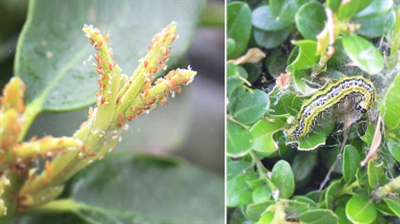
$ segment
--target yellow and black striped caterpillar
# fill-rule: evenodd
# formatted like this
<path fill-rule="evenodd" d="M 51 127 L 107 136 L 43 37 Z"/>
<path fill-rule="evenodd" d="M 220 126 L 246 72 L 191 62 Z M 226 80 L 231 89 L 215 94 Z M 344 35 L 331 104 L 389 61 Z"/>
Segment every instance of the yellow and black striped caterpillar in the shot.
<path fill-rule="evenodd" d="M 321 117 L 323 113 L 334 107 L 336 105 L 344 102 L 347 97 L 349 97 L 354 100 L 357 99 L 355 103 L 355 109 L 363 113 L 367 112 L 375 101 L 376 99 L 376 89 L 371 81 L 361 76 L 355 76 L 351 77 L 343 77 L 338 82 L 331 84 L 325 89 L 314 94 L 310 99 L 303 102 L 300 112 L 299 112 L 293 125 L 289 129 L 285 130 L 286 133 L 289 138 L 300 138 L 305 136 L 311 132 L 317 123 L 317 119 Z"/>

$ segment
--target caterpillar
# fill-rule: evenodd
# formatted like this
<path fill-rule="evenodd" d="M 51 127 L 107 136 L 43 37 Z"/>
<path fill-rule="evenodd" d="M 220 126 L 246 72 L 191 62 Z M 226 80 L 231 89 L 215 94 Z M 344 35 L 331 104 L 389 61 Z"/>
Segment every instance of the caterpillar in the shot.
<path fill-rule="evenodd" d="M 345 102 L 345 99 L 349 97 L 355 102 L 355 109 L 362 113 L 366 113 L 369 110 L 376 99 L 376 89 L 371 81 L 361 76 L 354 76 L 352 77 L 343 77 L 338 82 L 331 84 L 323 90 L 316 93 L 308 100 L 304 101 L 294 123 L 289 129 L 285 130 L 286 134 L 289 138 L 302 138 L 311 132 L 317 123 L 317 119 L 321 117 L 324 113 L 332 108 L 336 105 Z"/>

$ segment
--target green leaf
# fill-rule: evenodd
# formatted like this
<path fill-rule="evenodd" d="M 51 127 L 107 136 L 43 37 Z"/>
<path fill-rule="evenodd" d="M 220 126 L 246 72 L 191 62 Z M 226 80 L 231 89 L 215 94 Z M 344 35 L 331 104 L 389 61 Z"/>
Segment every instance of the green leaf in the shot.
<path fill-rule="evenodd" d="M 375 131 L 375 127 L 373 123 L 372 123 L 368 125 L 367 130 L 366 130 L 364 135 L 359 138 L 361 139 L 366 143 L 370 145 L 372 144 L 370 143 L 372 143 Z"/>
<path fill-rule="evenodd" d="M 173 20 L 178 23 L 179 40 L 173 45 L 169 65 L 175 64 L 188 48 L 195 31 L 202 1 L 195 1 L 173 4 L 162 2 L 154 9 L 154 3 L 105 1 L 97 4 L 85 1 L 65 1 L 61 2 L 51 1 L 31 1 L 26 23 L 19 39 L 15 62 L 15 75 L 21 78 L 27 86 L 25 97 L 27 104 L 35 104 L 36 110 L 65 111 L 83 107 L 95 103 L 95 94 L 98 90 L 97 81 L 98 76 L 90 62 L 83 64 L 94 51 L 81 30 L 85 23 L 90 23 L 101 28 L 104 33 L 111 32 L 110 40 L 115 54 L 114 59 L 127 74 L 132 74 L 138 63 L 138 59 L 144 56 L 147 47 L 151 42 L 152 37 Z M 184 9 L 186 13 L 177 13 Z"/>
<path fill-rule="evenodd" d="M 394 141 L 390 140 L 388 140 L 387 144 L 387 148 L 388 147 L 391 154 L 395 160 L 399 163 L 400 163 L 400 146 L 399 142 Z"/>
<path fill-rule="evenodd" d="M 226 166 L 227 170 L 226 174 L 227 180 L 228 180 L 239 175 L 242 175 L 247 169 L 252 168 L 252 164 L 250 162 L 242 161 L 229 161 Z"/>
<path fill-rule="evenodd" d="M 241 95 L 236 107 L 233 111 L 231 111 L 232 115 L 240 122 L 244 124 L 253 124 L 265 114 L 265 110 L 269 108 L 269 100 L 268 95 L 264 92 L 257 89 L 252 91 L 253 92 L 248 91 Z"/>
<path fill-rule="evenodd" d="M 291 140 L 287 142 L 289 143 L 293 142 L 294 143 L 299 142 L 298 149 L 299 150 L 306 151 L 313 150 L 320 146 L 325 145 L 327 136 L 329 136 L 332 132 L 334 128 L 335 124 L 335 123 L 334 119 L 321 119 L 318 121 L 318 125 L 313 132 L 312 131 L 309 135 L 298 140 Z"/>
<path fill-rule="evenodd" d="M 338 206 L 335 211 L 335 213 L 338 217 L 338 224 L 351 224 L 351 222 L 347 219 L 345 209 L 343 206 Z"/>
<path fill-rule="evenodd" d="M 279 160 L 274 166 L 272 170 L 272 173 L 271 180 L 278 189 L 279 191 L 279 196 L 282 198 L 287 198 L 291 197 L 294 192 L 295 186 L 294 178 L 293 173 L 291 167 L 289 163 L 283 160 Z"/>
<path fill-rule="evenodd" d="M 377 216 L 377 212 L 372 202 L 371 202 L 367 199 L 360 196 L 354 195 L 353 195 L 346 205 L 346 214 L 348 219 L 354 223 L 369 223 L 373 222 L 376 218 Z"/>
<path fill-rule="evenodd" d="M 392 211 L 393 212 L 399 217 L 400 217 L 400 199 L 393 199 L 389 198 L 385 198 L 383 199 L 388 206 Z"/>
<path fill-rule="evenodd" d="M 252 19 L 250 7 L 246 3 L 240 2 L 232 2 L 227 5 L 227 38 L 234 40 L 235 46 L 235 50 L 228 50 L 231 52 L 227 56 L 228 60 L 234 58 L 242 54 L 246 49 L 250 38 L 251 30 L 251 23 Z"/>
<path fill-rule="evenodd" d="M 252 13 L 252 24 L 257 28 L 266 31 L 274 31 L 281 30 L 289 26 L 291 24 L 289 23 L 284 21 L 274 16 L 270 9 L 270 6 L 266 5 L 262 5 L 254 10 Z"/>
<path fill-rule="evenodd" d="M 340 187 L 341 183 L 340 180 L 335 180 L 334 182 L 330 183 L 330 184 L 326 191 L 325 196 L 325 202 L 326 206 L 328 209 L 332 209 L 334 205 L 333 202 L 334 204 L 335 195 Z"/>
<path fill-rule="evenodd" d="M 314 94 L 318 89 L 313 88 L 308 85 L 311 81 L 310 75 L 306 72 L 301 70 L 296 70 L 292 72 L 292 76 L 293 82 L 295 89 L 303 95 L 308 96 Z"/>
<path fill-rule="evenodd" d="M 295 16 L 295 20 L 297 28 L 304 38 L 314 40 L 316 40 L 316 36 L 323 30 L 326 19 L 325 10 L 324 12 L 324 7 L 321 3 L 312 1 L 301 7 L 298 11 Z"/>
<path fill-rule="evenodd" d="M 228 63 L 227 66 L 227 89 L 226 91 L 228 96 L 230 96 L 235 89 L 240 86 L 244 84 L 244 80 L 246 80 L 248 76 L 247 72 L 243 68 L 242 66 L 238 66 L 231 63 Z M 228 102 L 231 103 L 231 102 L 232 101 Z"/>
<path fill-rule="evenodd" d="M 348 34 L 343 36 L 343 45 L 346 52 L 351 60 L 359 67 L 370 74 L 374 74 L 378 73 L 382 70 L 384 65 L 382 55 L 375 47 L 372 43 L 357 35 L 353 34 Z"/>
<path fill-rule="evenodd" d="M 310 209 L 310 205 L 308 203 L 302 202 L 295 200 L 281 200 L 284 201 L 287 203 L 285 207 L 285 212 L 289 214 L 290 215 L 295 214 L 297 215 L 306 211 Z"/>
<path fill-rule="evenodd" d="M 397 75 L 388 90 L 382 101 L 382 104 L 380 108 L 379 108 L 383 118 L 384 123 L 387 128 L 387 129 L 392 130 L 399 129 L 400 127 L 400 119 L 398 119 L 398 113 L 400 110 L 400 95 L 398 91 L 400 88 L 400 75 Z"/>
<path fill-rule="evenodd" d="M 355 175 L 357 171 L 361 166 L 360 163 L 361 161 L 360 156 L 358 150 L 351 145 L 346 145 L 344 149 L 343 164 L 343 176 L 347 184 L 349 184 L 353 181 L 355 180 Z"/>
<path fill-rule="evenodd" d="M 249 173 L 237 176 L 231 179 L 227 182 L 227 197 L 226 201 L 228 207 L 233 207 L 238 206 L 245 205 L 252 201 L 252 196 L 253 190 L 247 185 L 246 181 L 254 180 L 258 179 L 258 174 Z M 223 193 L 222 196 L 224 195 Z"/>
<path fill-rule="evenodd" d="M 301 202 L 308 204 L 310 208 L 316 208 L 317 206 L 316 202 L 308 197 L 300 195 L 297 195 L 293 197 L 293 200 Z"/>
<path fill-rule="evenodd" d="M 227 55 L 233 54 L 235 50 L 236 46 L 235 40 L 231 38 L 228 38 L 226 41 L 226 49 L 227 49 L 226 51 Z"/>
<path fill-rule="evenodd" d="M 282 129 L 282 128 L 286 123 L 280 119 L 275 119 L 274 123 L 269 122 L 265 119 L 261 119 L 255 123 L 250 129 L 251 134 L 252 133 L 254 141 L 253 142 L 252 149 L 256 151 L 267 153 L 272 153 L 276 151 L 278 146 L 276 142 L 275 142 L 273 138 L 273 134 Z"/>
<path fill-rule="evenodd" d="M 316 63 L 320 57 L 316 54 L 317 46 L 317 42 L 310 40 L 299 40 L 301 41 L 297 41 L 293 42 L 293 44 L 298 46 L 299 48 L 299 53 L 297 57 L 290 66 L 297 70 L 301 70 L 310 68 L 315 66 Z"/>
<path fill-rule="evenodd" d="M 289 22 L 293 22 L 294 18 L 294 16 L 299 6 L 295 0 L 270 0 L 269 2 L 271 13 L 272 11 L 273 15 L 281 20 Z"/>
<path fill-rule="evenodd" d="M 361 28 L 356 32 L 358 33 L 369 38 L 374 38 L 382 36 L 388 33 L 393 26 L 396 20 L 396 15 L 394 11 L 395 10 L 391 10 L 386 13 L 378 16 L 366 19 L 355 19 L 353 23 L 360 24 Z"/>
<path fill-rule="evenodd" d="M 372 1 L 373 0 L 365 0 L 361 1 L 348 1 L 340 5 L 338 13 L 338 17 L 341 19 L 346 19 L 350 18 L 354 16 L 368 6 Z"/>
<path fill-rule="evenodd" d="M 365 8 L 356 15 L 355 18 L 370 18 L 378 16 L 383 14 L 390 10 L 393 6 L 393 0 L 384 0 L 386 1 L 378 0 L 372 0 L 372 2 Z"/>
<path fill-rule="evenodd" d="M 264 185 L 262 186 L 260 186 L 255 189 L 254 190 L 252 196 L 253 201 L 256 203 L 258 203 L 270 200 L 271 198 L 271 194 L 272 194 L 271 190 L 268 186 Z"/>
<path fill-rule="evenodd" d="M 341 2 L 341 0 L 327 0 L 326 2 L 326 6 L 330 8 L 334 13 L 338 13 L 337 12 L 340 6 Z"/>
<path fill-rule="evenodd" d="M 188 164 L 180 162 L 174 158 L 170 158 L 147 155 L 135 156 L 131 153 L 115 153 L 106 156 L 104 160 L 96 162 L 75 176 L 70 186 L 71 197 L 77 201 L 104 209 L 108 213 L 122 212 L 126 215 L 132 216 L 138 214 L 143 217 L 150 217 L 154 220 L 169 220 L 169 222 L 178 222 L 196 220 L 204 220 L 201 222 L 209 222 L 217 220 L 223 222 L 224 216 L 223 205 L 224 207 L 223 178 Z M 100 222 L 106 222 L 101 215 L 96 218 L 90 217 Z M 213 197 L 209 198 L 211 193 Z"/>
<path fill-rule="evenodd" d="M 381 179 L 384 173 L 384 164 L 382 163 L 376 166 L 373 160 L 369 160 L 368 163 L 368 178 L 369 186 L 373 189 L 375 189 L 380 186 L 381 182 Z"/>
<path fill-rule="evenodd" d="M 317 209 L 313 210 L 307 211 L 303 213 L 302 212 L 299 216 L 299 220 L 303 223 L 310 224 L 317 224 L 321 223 L 328 224 L 336 224 L 338 219 L 338 218 L 331 210 L 323 209 Z"/>
<path fill-rule="evenodd" d="M 256 221 L 260 219 L 261 214 L 263 214 L 268 207 L 275 204 L 276 203 L 274 200 L 264 201 L 266 202 L 255 203 L 249 204 L 246 208 L 246 212 L 245 212 L 248 218 L 253 221 Z"/>
<path fill-rule="evenodd" d="M 263 213 L 259 220 L 255 223 L 257 224 L 268 223 L 272 223 L 274 219 L 275 215 L 275 213 L 273 212 L 268 212 L 270 211 Z"/>
<path fill-rule="evenodd" d="M 267 56 L 266 62 L 266 66 L 270 75 L 274 76 L 272 77 L 277 77 L 282 73 L 284 73 L 287 65 L 286 63 L 287 61 L 287 57 L 289 56 L 284 55 L 281 50 L 277 49 Z"/>
<path fill-rule="evenodd" d="M 280 30 L 274 31 L 266 31 L 256 28 L 254 28 L 253 33 L 254 40 L 255 40 L 258 46 L 268 49 L 271 49 L 276 47 L 280 45 L 287 39 L 291 32 L 290 28 L 285 28 Z"/>
<path fill-rule="evenodd" d="M 253 140 L 252 134 L 246 129 L 236 124 L 229 122 L 227 124 L 227 155 L 230 156 L 235 157 L 242 156 L 248 153 L 251 149 L 252 144 Z"/>

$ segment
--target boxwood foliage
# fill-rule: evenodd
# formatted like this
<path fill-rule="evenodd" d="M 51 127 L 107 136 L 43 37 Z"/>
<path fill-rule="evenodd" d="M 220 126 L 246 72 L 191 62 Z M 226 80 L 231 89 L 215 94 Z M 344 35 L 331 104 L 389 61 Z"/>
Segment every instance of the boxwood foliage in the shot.
<path fill-rule="evenodd" d="M 237 59 L 251 48 L 260 48 L 267 56 L 256 63 L 241 63 L 227 62 L 227 200 L 228 222 L 233 223 L 255 222 L 262 223 L 282 223 L 288 221 L 307 223 L 389 223 L 400 218 L 400 123 L 399 119 L 400 103 L 400 67 L 398 54 L 400 38 L 399 0 L 389 0 L 344 1 L 336 0 L 320 1 L 295 0 L 231 1 L 227 3 L 227 60 Z M 377 91 L 378 99 L 367 113 L 362 114 L 353 109 L 355 104 L 363 96 L 354 96 L 346 99 L 344 103 L 328 108 L 308 135 L 297 139 L 289 139 L 284 132 L 297 117 L 304 101 L 342 77 L 361 75 L 373 82 Z"/>

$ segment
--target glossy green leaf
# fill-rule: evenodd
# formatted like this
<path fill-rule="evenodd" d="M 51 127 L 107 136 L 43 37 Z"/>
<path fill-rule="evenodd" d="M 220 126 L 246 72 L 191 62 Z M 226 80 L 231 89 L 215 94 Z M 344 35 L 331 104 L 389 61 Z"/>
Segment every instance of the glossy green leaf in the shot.
<path fill-rule="evenodd" d="M 376 218 L 377 216 L 377 212 L 375 208 L 373 203 L 367 199 L 360 196 L 354 195 L 353 195 L 346 205 L 346 212 L 347 218 L 351 221 L 355 223 L 369 223 L 373 222 Z"/>
<path fill-rule="evenodd" d="M 366 143 L 370 145 L 372 144 L 370 143 L 372 143 L 375 130 L 374 124 L 373 123 L 369 124 L 367 130 L 366 130 L 364 135 L 359 138 L 361 139 Z"/>
<path fill-rule="evenodd" d="M 320 2 L 312 1 L 306 4 L 305 4 L 300 8 L 295 16 L 295 20 L 297 28 L 304 38 L 314 40 L 316 40 L 316 36 L 323 30 L 326 19 L 325 10 L 324 12 L 324 7 Z"/>
<path fill-rule="evenodd" d="M 281 200 L 284 201 L 286 203 L 285 210 L 286 213 L 294 215 L 292 214 L 294 214 L 298 215 L 309 210 L 310 209 L 310 205 L 308 203 L 297 201 L 299 200 Z"/>
<path fill-rule="evenodd" d="M 339 206 L 335 209 L 335 213 L 338 217 L 338 224 L 352 224 L 347 218 L 346 214 L 345 209 L 343 206 Z"/>
<path fill-rule="evenodd" d="M 294 20 L 294 16 L 299 7 L 296 1 L 294 0 L 270 0 L 269 3 L 271 12 L 272 12 L 274 16 L 282 20 L 289 22 L 293 22 Z"/>
<path fill-rule="evenodd" d="M 261 63 L 247 63 L 243 65 L 244 71 L 245 69 L 248 74 L 247 82 L 253 83 L 257 81 L 262 73 Z"/>
<path fill-rule="evenodd" d="M 371 74 L 375 74 L 381 71 L 384 65 L 382 55 L 375 47 L 372 43 L 357 35 L 353 34 L 348 34 L 343 36 L 343 45 L 346 52 L 351 60 L 361 69 Z"/>
<path fill-rule="evenodd" d="M 228 63 L 227 66 L 227 79 L 226 84 L 227 82 L 227 87 L 226 91 L 228 96 L 230 96 L 234 89 L 235 89 L 239 86 L 243 85 L 244 84 L 244 80 L 246 80 L 248 75 L 246 71 L 243 68 L 243 67 L 235 65 L 231 63 Z"/>
<path fill-rule="evenodd" d="M 256 151 L 267 153 L 272 153 L 277 150 L 278 145 L 277 144 L 274 140 L 273 138 L 273 134 L 278 131 L 282 129 L 282 128 L 286 123 L 280 119 L 275 119 L 274 123 L 269 122 L 265 119 L 261 119 L 255 123 L 250 129 L 251 134 L 252 133 L 254 141 L 253 142 L 252 149 Z"/>
<path fill-rule="evenodd" d="M 302 212 L 299 216 L 299 220 L 303 223 L 310 224 L 317 224 L 321 223 L 328 224 L 336 224 L 338 219 L 336 215 L 330 210 L 324 209 L 317 209 L 313 210 L 307 211 L 303 213 Z"/>
<path fill-rule="evenodd" d="M 281 73 L 284 73 L 287 65 L 286 63 L 287 61 L 287 56 L 283 54 L 283 52 L 279 49 L 275 50 L 271 53 L 272 54 L 267 55 L 266 64 L 266 66 L 270 75 L 274 77 L 278 77 Z"/>
<path fill-rule="evenodd" d="M 226 54 L 229 55 L 234 53 L 236 46 L 235 40 L 231 38 L 228 38 L 226 41 Z"/>
<path fill-rule="evenodd" d="M 341 19 L 348 19 L 354 16 L 368 6 L 372 1 L 373 0 L 364 0 L 362 1 L 352 1 L 342 2 L 342 3 L 339 8 L 338 13 L 338 17 Z"/>
<path fill-rule="evenodd" d="M 400 163 L 400 146 L 399 141 L 395 142 L 397 141 L 389 140 L 387 143 L 387 147 L 388 147 L 391 154 L 395 160 L 399 163 Z"/>
<path fill-rule="evenodd" d="M 254 40 L 256 41 L 257 45 L 266 49 L 271 49 L 276 47 L 280 45 L 287 39 L 291 32 L 290 28 L 285 28 L 280 30 L 274 31 L 266 31 L 256 28 L 254 28 L 253 33 Z"/>
<path fill-rule="evenodd" d="M 296 58 L 290 66 L 297 70 L 301 70 L 310 68 L 314 67 L 316 63 L 320 57 L 316 54 L 317 46 L 317 42 L 310 40 L 302 40 L 300 41 L 296 41 L 292 43 L 299 47 L 299 53 Z"/>
<path fill-rule="evenodd" d="M 194 219 L 209 222 L 224 219 L 224 207 L 223 178 L 188 164 L 179 162 L 175 159 L 155 156 L 134 156 L 130 153 L 119 153 L 106 156 L 104 160 L 96 162 L 84 170 L 73 179 L 70 192 L 73 199 L 86 204 L 102 208 L 112 213 L 118 211 L 127 214 L 139 214 L 144 217 L 151 217 L 156 220 L 170 220 L 170 222 L 180 222 L 185 220 L 189 222 Z M 96 222 L 105 222 L 100 215 Z M 212 199 L 208 197 L 213 194 Z"/>
<path fill-rule="evenodd" d="M 343 176 L 345 180 L 348 184 L 355 180 L 355 175 L 357 171 L 361 166 L 360 163 L 361 161 L 360 156 L 358 150 L 351 145 L 346 145 L 344 149 L 343 162 Z"/>
<path fill-rule="evenodd" d="M 253 140 L 252 134 L 246 129 L 236 124 L 229 122 L 227 122 L 227 155 L 230 156 L 236 157 L 238 156 L 242 156 L 248 153 L 251 149 L 252 144 Z"/>
<path fill-rule="evenodd" d="M 368 178 L 369 186 L 373 189 L 377 189 L 381 184 L 381 179 L 384 174 L 384 168 L 383 163 L 379 164 L 375 164 L 373 160 L 369 160 L 371 161 L 368 161 Z"/>
<path fill-rule="evenodd" d="M 384 123 L 389 130 L 392 130 L 400 128 L 400 119 L 398 119 L 398 113 L 400 110 L 400 96 L 399 92 L 400 86 L 400 75 L 396 75 L 395 79 L 391 85 L 390 86 L 386 94 L 383 98 L 382 102 L 382 106 L 379 108 L 383 118 Z"/>
<path fill-rule="evenodd" d="M 259 220 L 255 223 L 257 224 L 268 223 L 272 223 L 275 215 L 275 213 L 271 212 L 267 212 L 263 213 Z"/>
<path fill-rule="evenodd" d="M 272 170 L 272 173 L 271 180 L 278 189 L 279 191 L 279 197 L 283 198 L 287 198 L 291 197 L 294 192 L 295 186 L 294 178 L 293 173 L 291 167 L 289 163 L 283 160 L 279 160 L 274 166 Z"/>
<path fill-rule="evenodd" d="M 15 75 L 21 78 L 27 86 L 25 97 L 27 104 L 35 103 L 37 110 L 65 111 L 83 107 L 95 103 L 95 94 L 98 90 L 97 81 L 98 76 L 90 62 L 83 64 L 95 50 L 91 46 L 81 30 L 84 24 L 92 24 L 99 27 L 104 33 L 111 32 L 110 39 L 114 53 L 114 58 L 126 74 L 132 74 L 138 63 L 138 59 L 144 56 L 154 34 L 158 33 L 164 27 L 172 21 L 176 21 L 178 25 L 179 40 L 172 46 L 170 65 L 174 64 L 186 51 L 194 34 L 200 11 L 201 1 L 192 1 L 176 4 L 161 2 L 155 7 L 153 2 L 128 2 L 108 1 L 95 3 L 84 1 L 31 1 L 27 21 L 20 36 L 15 61 Z M 186 13 L 179 13 L 184 9 Z"/>
<path fill-rule="evenodd" d="M 244 161 L 228 161 L 226 165 L 226 174 L 227 180 L 231 180 L 230 179 L 239 175 L 242 175 L 247 169 L 252 168 L 252 164 L 250 162 Z"/>
<path fill-rule="evenodd" d="M 250 38 L 251 30 L 251 23 L 252 19 L 250 7 L 246 3 L 240 2 L 232 2 L 227 5 L 227 38 L 234 40 L 235 44 L 235 49 L 230 51 L 230 52 L 227 56 L 228 60 L 234 58 L 242 54 L 246 49 Z"/>
<path fill-rule="evenodd" d="M 227 112 L 230 114 L 234 111 L 236 110 L 237 106 L 240 101 L 242 95 L 245 93 L 246 89 L 243 85 L 240 85 L 233 89 L 232 93 L 230 93 L 228 103 L 228 107 Z M 247 74 L 246 72 L 245 74 Z"/>
<path fill-rule="evenodd" d="M 270 6 L 266 5 L 262 5 L 254 10 L 252 13 L 252 24 L 257 28 L 266 31 L 275 31 L 283 29 L 289 26 L 291 24 L 289 23 L 284 21 L 274 16 L 270 9 Z"/>
<path fill-rule="evenodd" d="M 298 150 L 307 151 L 316 149 L 319 146 L 325 145 L 327 136 L 329 136 L 332 132 L 335 125 L 335 121 L 332 119 L 320 119 L 317 126 L 314 131 L 309 134 L 308 136 L 301 138 L 297 141 L 298 140 L 294 140 L 288 141 L 294 143 L 299 142 L 298 149 Z"/>
<path fill-rule="evenodd" d="M 394 213 L 399 217 L 400 217 L 400 199 L 393 199 L 389 198 L 385 198 L 383 199 L 388 206 L 392 211 Z"/>
<path fill-rule="evenodd" d="M 356 32 L 358 33 L 369 38 L 374 38 L 382 36 L 388 33 L 393 26 L 396 20 L 396 15 L 394 11 L 395 10 L 391 10 L 386 13 L 378 16 L 366 19 L 356 19 L 355 18 L 354 23 L 358 24 L 362 27 Z"/>
<path fill-rule="evenodd" d="M 249 204 L 246 208 L 246 214 L 249 219 L 253 221 L 256 221 L 260 219 L 261 215 L 265 212 L 268 207 L 275 204 L 276 203 L 274 200 L 270 200 L 265 202 L 255 203 Z"/>
<path fill-rule="evenodd" d="M 326 2 L 326 6 L 330 8 L 333 11 L 331 12 L 337 13 L 338 10 L 340 6 L 341 2 L 341 0 L 327 0 Z"/>
<path fill-rule="evenodd" d="M 246 181 L 258 179 L 258 175 L 256 174 L 249 173 L 247 174 L 240 175 L 231 179 L 227 182 L 227 197 L 226 202 L 228 207 L 232 207 L 239 206 L 247 204 L 252 201 L 252 196 L 253 190 L 247 185 Z"/>
<path fill-rule="evenodd" d="M 370 18 L 378 16 L 384 14 L 388 11 L 393 7 L 393 0 L 383 0 L 385 1 L 379 0 L 372 0 L 372 2 L 365 8 L 356 15 L 355 18 Z"/>
<path fill-rule="evenodd" d="M 308 197 L 300 195 L 296 195 L 295 197 L 294 195 L 292 199 L 299 202 L 302 202 L 309 205 L 310 208 L 316 208 L 317 206 L 316 202 Z"/>
<path fill-rule="evenodd" d="M 251 91 L 253 92 L 248 91 L 241 95 L 241 96 L 235 109 L 231 112 L 233 117 L 243 124 L 253 124 L 265 114 L 265 110 L 269 108 L 269 99 L 266 93 L 260 90 L 255 90 Z"/>
<path fill-rule="evenodd" d="M 311 79 L 310 75 L 307 72 L 299 70 L 294 70 L 296 71 L 292 72 L 292 76 L 294 87 L 296 90 L 296 91 L 301 93 L 301 95 L 308 96 L 309 96 L 315 93 L 318 89 L 310 87 Z"/>
<path fill-rule="evenodd" d="M 246 181 L 247 185 L 253 190 L 259 187 L 264 185 L 265 182 L 266 181 L 260 178 L 258 179 L 257 179 Z"/>
<path fill-rule="evenodd" d="M 341 186 L 341 182 L 338 180 L 334 180 L 336 181 L 331 182 L 329 186 L 326 191 L 325 196 L 325 200 L 326 208 L 331 209 L 333 208 L 334 204 L 335 195 L 340 187 Z"/>
<path fill-rule="evenodd" d="M 260 186 L 255 189 L 254 190 L 252 195 L 253 201 L 253 202 L 258 203 L 270 200 L 271 198 L 271 194 L 272 194 L 271 190 L 268 186 L 264 185 L 262 186 Z"/>

